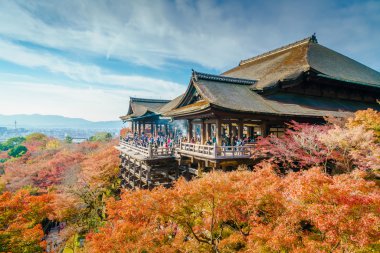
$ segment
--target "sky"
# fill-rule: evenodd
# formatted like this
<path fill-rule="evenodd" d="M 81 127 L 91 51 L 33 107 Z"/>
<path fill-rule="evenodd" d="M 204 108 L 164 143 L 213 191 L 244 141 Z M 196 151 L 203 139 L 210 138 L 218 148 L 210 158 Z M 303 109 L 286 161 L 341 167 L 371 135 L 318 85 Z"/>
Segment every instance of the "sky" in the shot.
<path fill-rule="evenodd" d="M 27 0 L 12 1 L 4 0 L 0 2 L 0 114 L 44 114 L 77 117 L 95 121 L 106 120 L 118 120 L 119 116 L 126 114 L 130 97 L 172 99 L 184 92 L 189 82 L 192 69 L 213 74 L 219 74 L 237 65 L 242 60 L 310 36 L 316 32 L 319 43 L 360 62 L 380 72 L 380 0 L 340 1 L 324 0 L 312 1 L 302 0 L 284 1 L 280 0 L 246 1 L 233 0 L 229 1 L 213 0 L 192 1 L 184 0 L 130 0 Z"/>

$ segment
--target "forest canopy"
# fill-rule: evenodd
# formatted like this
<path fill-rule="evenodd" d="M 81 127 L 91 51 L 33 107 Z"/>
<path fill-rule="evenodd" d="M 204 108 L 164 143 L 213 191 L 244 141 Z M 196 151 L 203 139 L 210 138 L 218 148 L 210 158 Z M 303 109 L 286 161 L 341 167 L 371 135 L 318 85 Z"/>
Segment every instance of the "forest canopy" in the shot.
<path fill-rule="evenodd" d="M 171 189 L 160 187 L 150 190 L 120 190 L 118 151 L 114 148 L 118 140 L 110 140 L 106 134 L 101 134 L 92 140 L 78 144 L 62 141 L 39 134 L 9 141 L 16 146 L 25 146 L 27 150 L 22 156 L 10 158 L 7 150 L 0 153 L 0 158 L 5 160 L 0 166 L 2 173 L 0 177 L 0 251 L 11 252 L 44 252 L 50 243 L 46 236 L 50 224 L 65 223 L 59 233 L 61 249 L 83 252 L 376 252 L 380 251 L 380 161 L 379 132 L 380 113 L 372 110 L 365 110 L 345 119 L 327 119 L 327 125 L 312 125 L 290 122 L 285 135 L 281 137 L 270 136 L 259 140 L 253 158 L 257 162 L 251 171 L 245 167 L 233 172 L 217 171 L 203 174 L 200 178 L 188 181 L 181 177 Z M 84 240 L 83 248 L 79 242 Z"/>

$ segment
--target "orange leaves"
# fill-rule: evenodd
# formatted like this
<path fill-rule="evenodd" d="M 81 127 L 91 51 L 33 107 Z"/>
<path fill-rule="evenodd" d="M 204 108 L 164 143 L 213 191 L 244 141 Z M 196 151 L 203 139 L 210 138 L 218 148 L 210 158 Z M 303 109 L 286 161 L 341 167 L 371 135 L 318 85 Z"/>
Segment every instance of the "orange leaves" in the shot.
<path fill-rule="evenodd" d="M 218 172 L 207 174 L 202 178 L 189 182 L 180 179 L 172 189 L 157 188 L 151 191 L 143 190 L 123 193 L 120 201 L 112 200 L 108 203 L 107 210 L 109 222 L 98 232 L 88 236 L 87 248 L 92 252 L 114 251 L 119 252 L 139 252 L 145 250 L 152 252 L 172 252 L 179 251 L 208 252 L 212 251 L 227 252 L 247 251 L 251 252 L 274 251 L 286 251 L 309 252 L 342 250 L 353 251 L 372 247 L 371 244 L 377 243 L 380 233 L 380 190 L 372 183 L 361 178 L 360 173 L 335 176 L 326 175 L 317 168 L 280 177 L 268 165 L 254 172 L 241 171 L 228 173 Z"/>
<path fill-rule="evenodd" d="M 131 129 L 127 127 L 123 127 L 120 131 L 120 137 L 124 138 L 128 135 L 127 134 L 132 132 L 132 131 Z"/>
<path fill-rule="evenodd" d="M 106 144 L 105 144 L 95 152 L 88 155 L 82 164 L 82 176 L 85 181 L 91 183 L 95 187 L 102 187 L 111 185 L 115 181 L 119 174 L 119 165 L 120 161 L 118 157 L 119 152 L 113 146 L 117 143 L 111 142 Z"/>
<path fill-rule="evenodd" d="M 21 190 L 13 194 L 9 192 L 6 192 L 0 195 L 0 237 L 2 240 L 0 247 L 0 252 L 42 252 L 44 245 L 42 241 L 43 233 L 42 228 L 40 224 L 43 219 L 47 217 L 51 210 L 50 206 L 48 204 L 51 199 L 51 196 L 46 194 L 38 196 L 32 196 L 25 190 Z"/>

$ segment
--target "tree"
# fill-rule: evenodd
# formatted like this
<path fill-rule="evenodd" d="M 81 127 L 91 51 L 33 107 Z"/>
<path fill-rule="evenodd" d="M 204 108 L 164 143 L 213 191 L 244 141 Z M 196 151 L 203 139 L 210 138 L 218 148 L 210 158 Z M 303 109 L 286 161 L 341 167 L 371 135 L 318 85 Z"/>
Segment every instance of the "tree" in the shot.
<path fill-rule="evenodd" d="M 68 143 L 72 143 L 73 139 L 71 136 L 66 136 L 65 138 L 65 142 Z"/>
<path fill-rule="evenodd" d="M 23 137 L 14 137 L 9 139 L 3 143 L 0 143 L 0 151 L 6 151 L 15 147 L 23 143 L 26 139 Z"/>
<path fill-rule="evenodd" d="M 17 146 L 16 146 L 12 148 L 8 151 L 8 154 L 9 156 L 17 158 L 22 156 L 23 155 L 27 152 L 27 148 L 25 146 L 19 145 Z"/>
<path fill-rule="evenodd" d="M 314 166 L 321 166 L 329 173 L 344 173 L 349 172 L 357 168 L 370 171 L 375 171 L 380 169 L 380 147 L 377 142 L 373 130 L 363 125 L 352 125 L 350 117 L 347 123 L 336 123 L 324 125 L 319 125 L 301 124 L 293 121 L 289 123 L 284 136 L 278 137 L 272 135 L 258 140 L 257 147 L 257 151 L 254 156 L 255 159 L 264 159 L 278 166 L 284 172 L 291 170 L 296 171 L 310 168 Z M 374 117 L 371 117 L 372 122 Z"/>
<path fill-rule="evenodd" d="M 380 189 L 373 183 L 361 178 L 365 175 L 359 171 L 349 174 L 330 176 L 315 168 L 306 171 L 289 173 L 287 176 L 279 175 L 268 165 L 253 172 L 246 171 L 209 173 L 202 178 L 187 182 L 181 178 L 172 189 L 158 188 L 151 190 L 124 191 L 119 201 L 110 199 L 107 206 L 108 221 L 105 226 L 87 236 L 87 251 L 96 252 L 247 252 L 318 252 L 347 251 L 354 252 L 360 250 L 364 252 L 376 251 L 380 246 L 378 240 L 380 233 L 378 229 L 380 225 Z"/>
<path fill-rule="evenodd" d="M 31 196 L 27 190 L 21 190 L 15 193 L 5 192 L 0 195 L 0 252 L 44 252 L 45 243 L 42 239 L 44 234 L 42 229 L 41 222 L 47 217 L 51 210 L 48 204 L 51 200 L 51 196 L 47 194 L 36 196 Z"/>
<path fill-rule="evenodd" d="M 78 176 L 78 182 L 73 186 L 61 188 L 61 192 L 57 194 L 53 204 L 55 212 L 55 219 L 67 221 L 67 224 L 64 233 L 67 238 L 73 238 L 75 234 L 83 235 L 93 229 L 96 229 L 103 224 L 106 217 L 105 208 L 105 204 L 109 197 L 117 197 L 119 193 L 119 162 L 117 150 L 112 147 L 116 144 L 113 142 L 104 144 L 87 156 L 81 163 L 81 171 Z"/>
<path fill-rule="evenodd" d="M 111 140 L 112 139 L 112 135 L 111 133 L 103 132 L 98 132 L 100 133 L 96 133 L 95 135 L 90 137 L 89 140 L 92 141 L 97 141 L 106 142 Z"/>
<path fill-rule="evenodd" d="M 365 110 L 357 111 L 354 116 L 349 118 L 347 123 L 347 127 L 351 128 L 354 127 L 363 126 L 365 129 L 374 131 L 376 137 L 378 142 L 380 142 L 380 112 L 376 111 L 372 109 L 369 109 Z"/>
<path fill-rule="evenodd" d="M 120 137 L 124 138 L 129 134 L 127 133 L 131 133 L 132 132 L 130 128 L 127 127 L 123 127 L 120 131 Z"/>
<path fill-rule="evenodd" d="M 46 144 L 48 143 L 49 139 L 46 135 L 39 133 L 34 133 L 25 137 L 26 139 L 25 143 L 24 144 L 28 149 L 31 152 L 37 152 L 42 150 L 46 148 Z"/>

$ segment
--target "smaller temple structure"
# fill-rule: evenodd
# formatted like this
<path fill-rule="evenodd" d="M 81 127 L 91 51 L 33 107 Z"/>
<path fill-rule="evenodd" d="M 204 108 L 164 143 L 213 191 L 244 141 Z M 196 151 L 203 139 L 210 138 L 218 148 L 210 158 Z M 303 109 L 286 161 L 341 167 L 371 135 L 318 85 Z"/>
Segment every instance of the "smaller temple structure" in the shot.
<path fill-rule="evenodd" d="M 143 189 L 150 189 L 160 185 L 168 188 L 179 176 L 192 177 L 185 171 L 180 171 L 175 153 L 176 143 L 174 139 L 177 130 L 177 126 L 173 125 L 170 118 L 162 116 L 162 113 L 171 110 L 178 100 L 178 98 L 171 101 L 167 100 L 130 97 L 128 113 L 120 118 L 125 122 L 131 122 L 132 134 L 125 139 L 121 139 L 119 144 L 116 148 L 120 151 L 120 157 L 121 161 L 120 168 L 120 174 L 122 181 L 122 187 L 134 189 L 138 188 Z M 172 140 L 170 145 L 163 146 L 157 144 L 158 140 L 168 142 L 168 138 Z"/>
<path fill-rule="evenodd" d="M 120 119 L 124 122 L 131 122 L 131 128 L 133 133 L 140 135 L 143 133 L 150 133 L 154 136 L 161 133 L 169 134 L 170 130 L 169 119 L 171 118 L 165 118 L 161 117 L 160 110 L 162 108 L 170 102 L 170 100 L 149 99 L 143 98 L 139 98 L 131 97 L 130 99 L 128 112 L 125 116 L 121 116 Z"/>

